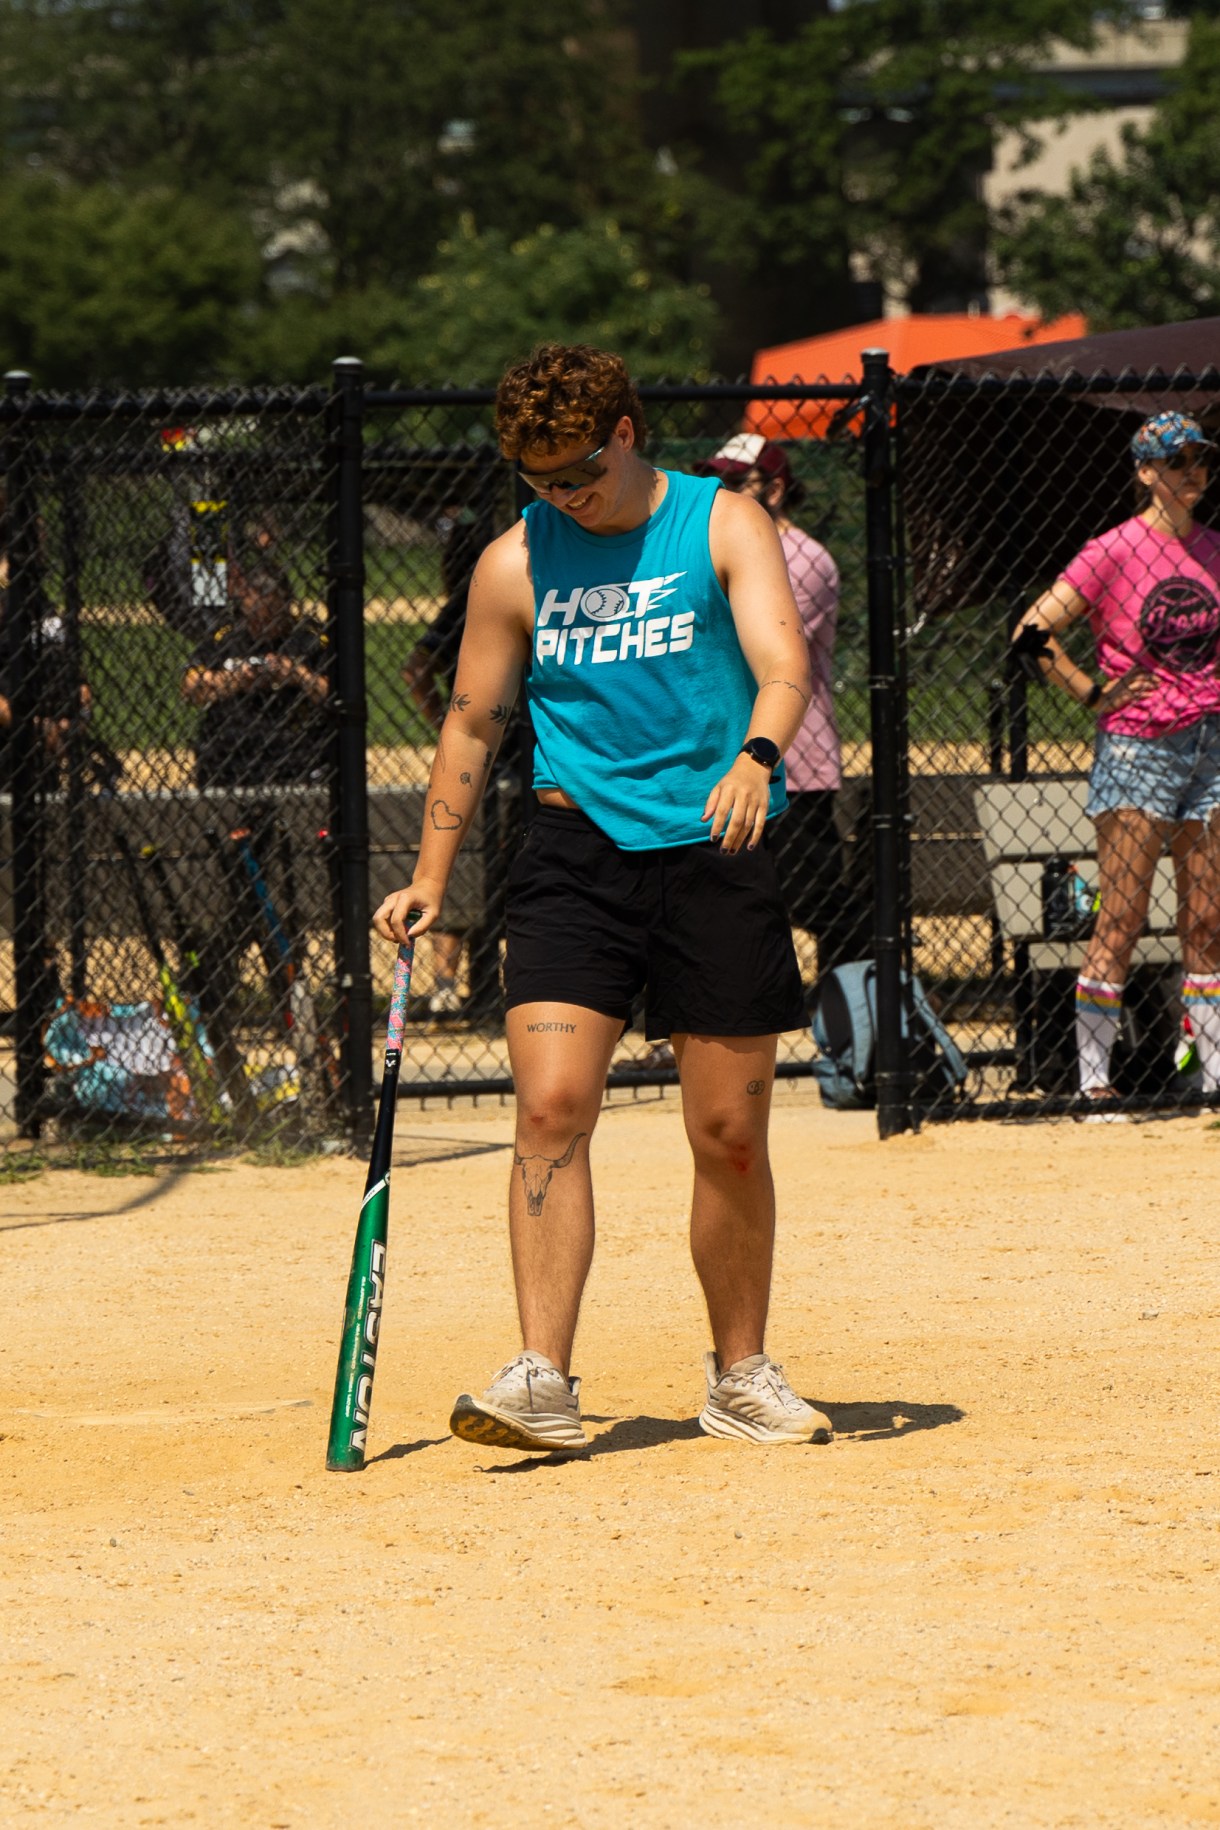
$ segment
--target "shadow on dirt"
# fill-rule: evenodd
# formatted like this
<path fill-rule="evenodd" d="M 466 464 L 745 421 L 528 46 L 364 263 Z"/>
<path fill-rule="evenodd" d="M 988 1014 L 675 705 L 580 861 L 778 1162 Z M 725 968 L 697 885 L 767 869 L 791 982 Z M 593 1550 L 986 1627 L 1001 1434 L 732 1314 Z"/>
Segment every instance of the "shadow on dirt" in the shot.
<path fill-rule="evenodd" d="M 675 1441 L 697 1439 L 702 1435 L 696 1418 L 674 1420 L 641 1416 L 616 1421 L 610 1429 L 593 1439 L 588 1448 L 572 1453 L 536 1455 L 527 1460 L 483 1465 L 479 1471 L 485 1474 L 524 1474 L 538 1468 L 556 1468 L 572 1462 L 587 1462 L 599 1456 L 626 1451 L 640 1451 Z M 601 1417 L 586 1416 L 586 1423 L 607 1421 Z"/>
<path fill-rule="evenodd" d="M 370 1467 L 378 1463 L 399 1460 L 429 1447 L 442 1446 L 453 1439 L 447 1434 L 445 1437 L 434 1439 L 421 1439 L 408 1443 L 397 1443 L 375 1455 L 368 1457 L 364 1466 Z"/>
<path fill-rule="evenodd" d="M 584 1418 L 588 1425 L 611 1421 L 611 1427 L 594 1438 L 586 1449 L 570 1453 L 522 1455 L 520 1459 L 479 1465 L 478 1472 L 487 1475 L 526 1475 L 538 1469 L 552 1469 L 610 1454 L 642 1451 L 670 1443 L 700 1439 L 702 1434 L 697 1417 L 674 1420 L 640 1416 L 616 1420 L 591 1415 Z M 839 1404 L 810 1399 L 831 1418 L 837 1439 L 863 1441 L 894 1439 L 962 1421 L 966 1413 L 952 1404 L 921 1404 L 898 1400 Z M 396 1445 L 369 1459 L 369 1463 L 401 1459 L 418 1451 L 453 1441 L 449 1436 Z"/>
<path fill-rule="evenodd" d="M 157 1176 L 152 1186 L 148 1186 L 128 1200 L 110 1209 L 81 1212 L 47 1212 L 35 1218 L 0 1219 L 0 1232 L 41 1228 L 53 1225 L 89 1222 L 124 1217 L 161 1201 L 176 1188 L 179 1183 L 196 1169 L 197 1165 L 188 1165 L 180 1168 L 175 1167 Z"/>
<path fill-rule="evenodd" d="M 435 1165 L 477 1156 L 512 1151 L 512 1141 L 492 1142 L 481 1140 L 451 1139 L 420 1140 L 407 1138 L 394 1148 L 393 1167 L 413 1167 L 425 1164 Z"/>
<path fill-rule="evenodd" d="M 850 1437 L 858 1441 L 892 1439 L 962 1421 L 966 1413 L 952 1404 L 920 1404 L 900 1400 L 838 1404 L 823 1400 L 816 1404 L 830 1418 L 837 1436 Z"/>

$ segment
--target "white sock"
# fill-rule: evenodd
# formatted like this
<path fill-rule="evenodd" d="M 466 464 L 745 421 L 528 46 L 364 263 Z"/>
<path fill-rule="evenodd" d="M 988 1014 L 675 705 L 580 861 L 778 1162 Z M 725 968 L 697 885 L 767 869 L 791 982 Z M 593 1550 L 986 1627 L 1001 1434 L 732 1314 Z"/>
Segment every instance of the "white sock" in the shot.
<path fill-rule="evenodd" d="M 1119 1025 L 1123 985 L 1090 980 L 1081 975 L 1076 985 L 1075 1025 L 1081 1090 L 1085 1093 L 1108 1090 L 1110 1085 L 1110 1060 Z"/>
<path fill-rule="evenodd" d="M 1210 1093 L 1220 1090 L 1220 974 L 1185 974 L 1182 986 L 1182 1001 L 1190 1020 L 1202 1077 L 1203 1091 Z"/>

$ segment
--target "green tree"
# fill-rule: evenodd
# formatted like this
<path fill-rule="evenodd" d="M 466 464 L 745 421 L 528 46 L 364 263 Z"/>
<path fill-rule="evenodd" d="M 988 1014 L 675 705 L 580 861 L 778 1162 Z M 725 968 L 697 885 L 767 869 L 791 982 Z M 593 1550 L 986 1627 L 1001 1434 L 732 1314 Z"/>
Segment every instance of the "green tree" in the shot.
<path fill-rule="evenodd" d="M 568 322 L 622 321 L 645 346 L 647 324 L 676 327 L 670 364 L 703 350 L 709 303 L 669 277 L 680 226 L 677 190 L 643 146 L 630 42 L 601 0 L 572 0 L 559 18 L 510 0 L 242 0 L 0 0 L 0 191 L 20 239 L 7 256 L 10 269 L 26 261 L 34 199 L 55 225 L 80 217 L 96 289 L 89 339 L 76 334 L 85 312 L 76 275 L 51 250 L 33 251 L 44 331 L 21 315 L 19 283 L 10 287 L 12 345 L 39 348 L 38 374 L 73 384 L 174 373 L 183 382 L 209 378 L 223 365 L 242 376 L 315 378 L 336 350 L 349 349 L 416 373 L 437 374 L 432 361 L 490 374 L 494 365 L 469 336 L 480 298 L 528 273 L 532 316 L 503 307 L 504 342 L 528 341 Z M 166 237 L 163 268 L 185 274 L 215 263 L 218 320 L 192 341 L 140 294 L 128 246 L 137 222 L 155 222 Z M 652 303 L 644 310 L 638 286 L 597 312 L 576 284 L 565 238 L 602 219 L 622 224 L 629 274 L 647 270 Z M 451 326 L 429 308 L 452 263 L 459 248 L 463 296 Z M 603 286 L 623 279 L 602 254 L 616 244 L 596 232 L 591 272 Z M 563 297 L 552 301 L 535 279 L 552 268 Z M 547 258 L 508 254 L 538 235 Z M 114 283 L 100 283 L 108 245 L 117 264 Z M 249 265 L 250 245 L 261 251 L 261 271 Z"/>
<path fill-rule="evenodd" d="M 236 323 L 259 294 L 260 254 L 247 220 L 206 200 L 163 188 L 127 196 L 107 185 L 68 186 L 46 177 L 36 176 L 0 185 L 0 347 L 4 366 L 27 368 L 40 386 L 68 388 L 94 384 L 155 385 L 227 377 Z"/>
<path fill-rule="evenodd" d="M 782 46 L 763 31 L 687 62 L 693 76 L 712 74 L 724 124 L 740 154 L 741 186 L 704 183 L 699 203 L 707 234 L 720 256 L 764 282 L 787 274 L 790 310 L 801 317 L 788 334 L 848 321 L 853 278 L 865 275 L 918 310 L 961 308 L 985 290 L 988 218 L 980 184 L 999 132 L 1015 129 L 1031 141 L 1036 124 L 1082 106 L 1039 69 L 1056 41 L 1088 45 L 1095 30 L 1092 0 L 873 0 L 822 13 Z"/>
<path fill-rule="evenodd" d="M 705 373 L 717 324 L 717 312 L 705 288 L 678 283 L 651 268 L 639 240 L 605 217 L 579 228 L 542 227 L 514 241 L 500 228 L 479 231 L 468 216 L 438 248 L 433 268 L 402 293 L 379 287 L 337 297 L 319 314 L 305 298 L 287 299 L 251 328 L 253 345 L 242 368 L 265 378 L 317 379 L 335 353 L 358 353 L 377 378 L 422 384 L 450 381 L 464 385 L 493 383 L 508 363 L 543 338 L 597 343 L 620 350 L 636 375 L 649 379 Z"/>
<path fill-rule="evenodd" d="M 994 247 L 997 270 L 1012 291 L 1050 316 L 1069 309 L 1083 311 L 1097 330 L 1171 322 L 1220 313 L 1220 120 L 1215 107 L 1220 88 L 1220 22 L 1201 17 L 1192 24 L 1185 60 L 1145 130 L 1125 127 L 1119 156 L 1099 150 L 1084 168 L 1074 172 L 1065 196 L 1049 196 L 1032 191 L 1021 192 L 1000 219 Z"/>
<path fill-rule="evenodd" d="M 27 160 L 78 185 L 106 181 L 127 189 L 175 186 L 229 201 L 259 193 L 268 178 L 258 73 L 265 67 L 267 32 L 279 13 L 279 0 L 119 0 L 106 7 L 80 0 L 6 0 L 0 11 L 0 77 L 11 123 L 7 143 L 9 170 Z"/>

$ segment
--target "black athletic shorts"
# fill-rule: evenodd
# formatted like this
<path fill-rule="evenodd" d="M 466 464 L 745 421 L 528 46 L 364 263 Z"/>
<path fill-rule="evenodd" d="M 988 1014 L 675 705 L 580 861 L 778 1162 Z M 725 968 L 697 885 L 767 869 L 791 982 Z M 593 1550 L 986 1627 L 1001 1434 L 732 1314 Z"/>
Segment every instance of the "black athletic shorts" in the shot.
<path fill-rule="evenodd" d="M 708 841 L 651 851 L 623 851 L 580 811 L 538 807 L 507 879 L 506 1006 L 545 1001 L 577 1004 L 628 1023 L 637 994 L 646 989 L 645 1024 L 649 1041 L 678 1033 L 732 1036 L 767 1035 L 804 1027 L 807 1021 L 797 961 L 770 851 L 764 838 L 756 850 L 728 854 Z"/>

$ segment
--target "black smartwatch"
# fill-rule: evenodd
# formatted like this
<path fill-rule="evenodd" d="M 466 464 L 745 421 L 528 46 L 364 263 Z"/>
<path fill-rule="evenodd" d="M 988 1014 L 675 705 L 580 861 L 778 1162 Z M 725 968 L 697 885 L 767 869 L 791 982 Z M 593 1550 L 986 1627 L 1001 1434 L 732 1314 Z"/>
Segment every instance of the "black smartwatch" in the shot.
<path fill-rule="evenodd" d="M 739 753 L 748 755 L 753 760 L 773 774 L 778 768 L 782 754 L 779 746 L 769 739 L 757 735 L 746 742 Z"/>

